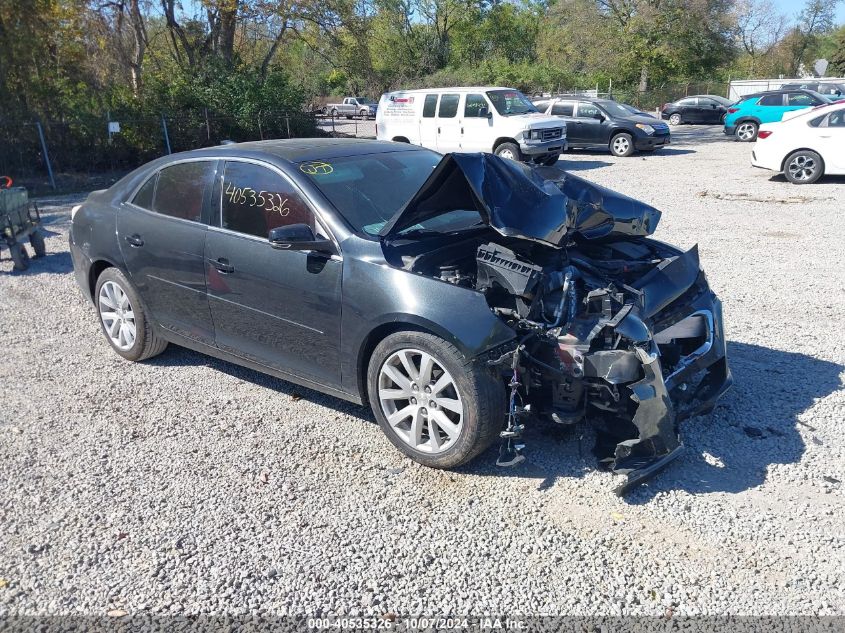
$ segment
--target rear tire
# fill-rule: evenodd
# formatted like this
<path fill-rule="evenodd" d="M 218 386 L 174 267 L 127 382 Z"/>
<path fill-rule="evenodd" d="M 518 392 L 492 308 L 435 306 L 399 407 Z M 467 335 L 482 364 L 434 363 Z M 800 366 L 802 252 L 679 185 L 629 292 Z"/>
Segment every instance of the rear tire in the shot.
<path fill-rule="evenodd" d="M 98 278 L 95 290 L 94 299 L 97 308 L 102 330 L 107 340 L 116 353 L 130 361 L 142 361 L 160 354 L 166 349 L 168 342 L 156 333 L 147 315 L 137 292 L 129 281 L 119 269 L 112 267 L 105 269 Z"/>
<path fill-rule="evenodd" d="M 30 260 L 29 255 L 24 245 L 16 242 L 9 245 L 11 258 L 14 264 L 13 269 L 20 272 L 26 271 L 29 267 Z"/>
<path fill-rule="evenodd" d="M 609 147 L 610 151 L 614 156 L 621 157 L 627 157 L 634 153 L 635 150 L 632 136 L 629 133 L 621 132 L 614 135 L 610 140 Z"/>
<path fill-rule="evenodd" d="M 783 172 L 788 181 L 794 184 L 811 184 L 820 179 L 824 172 L 824 165 L 823 160 L 818 153 L 808 150 L 800 150 L 790 154 L 784 162 L 784 167 Z"/>
<path fill-rule="evenodd" d="M 759 125 L 752 121 L 744 121 L 738 124 L 735 133 L 736 139 L 741 142 L 752 142 L 756 140 L 759 129 Z"/>
<path fill-rule="evenodd" d="M 508 142 L 504 142 L 497 146 L 494 151 L 495 155 L 509 160 L 522 161 L 522 155 L 519 146 L 514 143 Z"/>
<path fill-rule="evenodd" d="M 411 331 L 390 334 L 376 346 L 369 363 L 367 382 L 369 402 L 381 428 L 390 441 L 402 452 L 416 462 L 432 468 L 453 468 L 469 462 L 491 445 L 504 425 L 506 407 L 504 385 L 485 364 L 473 360 L 467 361 L 453 345 L 431 334 Z"/>
<path fill-rule="evenodd" d="M 36 258 L 44 257 L 46 254 L 46 248 L 44 236 L 40 232 L 39 230 L 35 230 L 30 236 L 30 244 L 34 251 Z"/>
<path fill-rule="evenodd" d="M 682 123 L 682 119 L 680 114 L 678 113 L 673 113 L 669 118 L 668 120 L 669 124 L 673 126 L 677 126 L 681 124 Z"/>

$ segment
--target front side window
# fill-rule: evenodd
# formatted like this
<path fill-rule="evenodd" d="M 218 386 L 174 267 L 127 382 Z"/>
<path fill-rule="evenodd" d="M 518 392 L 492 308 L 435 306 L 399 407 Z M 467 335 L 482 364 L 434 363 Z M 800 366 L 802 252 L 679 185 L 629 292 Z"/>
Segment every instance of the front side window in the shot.
<path fill-rule="evenodd" d="M 464 113 L 464 118 L 476 118 L 480 116 L 479 113 L 482 108 L 488 108 L 487 102 L 481 94 L 467 94 L 466 99 Z"/>
<path fill-rule="evenodd" d="M 565 116 L 572 117 L 574 113 L 574 102 L 558 102 L 553 105 L 551 113 L 552 115 Z"/>
<path fill-rule="evenodd" d="M 580 118 L 597 118 L 601 113 L 598 107 L 592 104 L 588 103 L 578 103 L 578 112 L 577 116 Z"/>
<path fill-rule="evenodd" d="M 147 210 L 152 210 L 154 192 L 158 176 L 158 172 L 146 181 L 142 187 L 138 191 L 132 201 L 132 204 Z"/>
<path fill-rule="evenodd" d="M 787 95 L 788 101 L 788 106 L 809 106 L 814 104 L 815 100 L 809 95 L 805 93 L 791 93 Z"/>
<path fill-rule="evenodd" d="M 162 169 L 159 173 L 154 198 L 152 210 L 171 217 L 198 222 L 201 221 L 204 199 L 213 181 L 216 165 L 216 161 L 194 161 L 175 165 Z"/>
<path fill-rule="evenodd" d="M 314 214 L 305 202 L 296 188 L 285 178 L 265 167 L 251 163 L 231 161 L 226 163 L 223 179 L 221 210 L 221 226 L 226 229 L 266 239 L 271 229 L 292 224 L 306 224 L 316 230 L 316 224 Z"/>
<path fill-rule="evenodd" d="M 503 116 L 517 115 L 538 112 L 537 108 L 531 102 L 528 98 L 519 91 L 510 90 L 487 91 L 487 96 L 499 114 Z"/>
<path fill-rule="evenodd" d="M 783 106 L 783 98 L 781 94 L 765 95 L 759 100 L 758 104 L 762 106 Z"/>
<path fill-rule="evenodd" d="M 436 110 L 438 95 L 434 94 L 427 94 L 425 98 L 423 110 L 423 118 L 434 118 Z"/>
<path fill-rule="evenodd" d="M 460 98 L 460 94 L 443 94 L 440 99 L 440 103 L 438 116 L 441 118 L 454 118 L 457 114 L 458 107 Z"/>

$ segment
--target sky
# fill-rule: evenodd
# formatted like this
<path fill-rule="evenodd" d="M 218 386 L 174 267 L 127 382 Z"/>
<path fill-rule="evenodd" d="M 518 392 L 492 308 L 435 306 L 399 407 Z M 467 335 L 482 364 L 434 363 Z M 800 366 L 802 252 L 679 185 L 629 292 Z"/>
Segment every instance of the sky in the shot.
<path fill-rule="evenodd" d="M 804 2 L 800 0 L 773 0 L 774 5 L 783 13 L 794 19 L 796 15 L 800 12 L 804 4 Z M 840 0 L 837 9 L 836 17 L 839 24 L 845 24 L 845 0 Z"/>

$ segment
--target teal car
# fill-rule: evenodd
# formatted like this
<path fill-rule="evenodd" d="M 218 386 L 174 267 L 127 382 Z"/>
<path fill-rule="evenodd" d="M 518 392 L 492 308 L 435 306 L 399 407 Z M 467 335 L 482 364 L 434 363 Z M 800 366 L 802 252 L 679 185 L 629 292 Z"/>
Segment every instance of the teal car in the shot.
<path fill-rule="evenodd" d="M 803 89 L 782 90 L 768 91 L 745 96 L 728 108 L 724 121 L 724 134 L 731 136 L 735 136 L 737 140 L 745 142 L 756 141 L 760 124 L 780 121 L 787 112 L 826 104 L 832 101 L 827 97 L 811 90 Z"/>

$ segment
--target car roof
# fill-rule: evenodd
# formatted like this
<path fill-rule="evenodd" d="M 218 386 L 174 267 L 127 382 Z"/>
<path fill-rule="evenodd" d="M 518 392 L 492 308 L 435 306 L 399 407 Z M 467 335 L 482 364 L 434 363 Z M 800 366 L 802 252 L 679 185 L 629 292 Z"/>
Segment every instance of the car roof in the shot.
<path fill-rule="evenodd" d="M 460 86 L 462 87 L 429 88 L 402 90 L 388 92 L 384 95 L 396 94 L 419 93 L 432 93 L 455 92 L 480 92 L 496 90 L 507 90 L 518 91 L 516 88 L 504 86 Z"/>
<path fill-rule="evenodd" d="M 408 144 L 366 139 L 344 138 L 303 138 L 299 139 L 282 139 L 236 143 L 189 151 L 171 157 L 182 159 L 194 156 L 211 158 L 220 157 L 250 158 L 271 157 L 292 163 L 298 163 L 313 160 L 322 160 L 361 155 L 393 152 L 418 151 L 423 148 Z"/>

